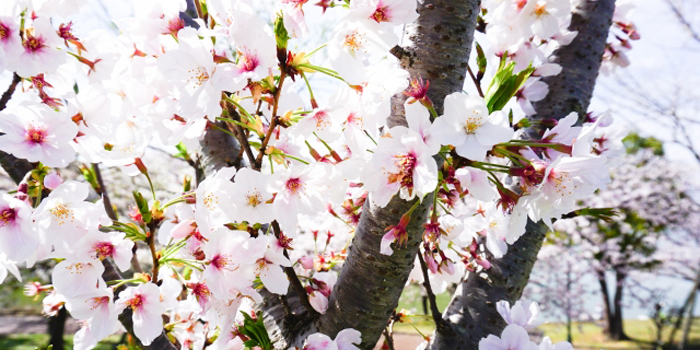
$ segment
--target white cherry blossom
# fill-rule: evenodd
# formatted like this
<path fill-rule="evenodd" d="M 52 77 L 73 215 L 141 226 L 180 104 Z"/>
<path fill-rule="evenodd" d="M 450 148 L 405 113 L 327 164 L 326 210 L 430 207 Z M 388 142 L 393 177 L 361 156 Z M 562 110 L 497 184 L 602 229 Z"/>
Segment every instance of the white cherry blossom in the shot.
<path fill-rule="evenodd" d="M 432 127 L 431 133 L 444 144 L 453 145 L 460 156 L 477 161 L 483 160 L 490 149 L 497 143 L 508 141 L 513 137 L 514 131 L 509 127 L 506 115 L 500 111 L 489 114 L 486 104 L 482 98 L 458 92 L 449 95 L 445 98 L 444 109 L 444 114 L 435 120 Z"/>

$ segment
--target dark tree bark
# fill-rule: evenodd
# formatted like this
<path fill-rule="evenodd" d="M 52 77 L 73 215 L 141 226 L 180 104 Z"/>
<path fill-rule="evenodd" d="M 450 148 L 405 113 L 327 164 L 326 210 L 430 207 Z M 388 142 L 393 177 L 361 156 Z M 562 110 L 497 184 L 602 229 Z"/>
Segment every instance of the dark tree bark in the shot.
<path fill-rule="evenodd" d="M 610 326 L 613 318 L 612 315 L 612 310 L 611 308 L 609 291 L 604 271 L 598 271 L 597 274 L 598 279 L 601 289 L 601 293 L 603 300 L 603 308 L 604 306 L 603 315 L 603 320 L 605 325 L 604 332 L 606 336 L 610 337 L 612 333 Z"/>
<path fill-rule="evenodd" d="M 239 143 L 234 137 L 216 128 L 212 127 L 207 130 L 203 139 L 199 143 L 201 149 L 197 150 L 199 167 L 196 170 L 197 183 L 201 183 L 205 177 L 224 167 L 229 167 L 234 166 L 238 169 L 247 166 Z M 227 125 L 223 122 L 217 122 L 213 124 L 222 129 L 228 129 Z"/>
<path fill-rule="evenodd" d="M 612 316 L 612 321 L 610 327 L 611 335 L 611 339 L 616 340 L 627 340 L 630 338 L 624 333 L 623 312 L 623 308 L 622 304 L 624 287 L 624 281 L 627 275 L 618 271 L 616 274 L 616 285 L 614 298 L 613 303 L 614 310 Z"/>
<path fill-rule="evenodd" d="M 692 309 L 691 304 L 694 306 L 697 291 L 700 287 L 700 268 L 698 268 L 696 276 L 694 282 L 693 286 L 680 310 L 678 311 L 678 315 L 669 336 L 668 341 L 669 344 L 673 344 L 675 341 L 675 336 L 678 330 L 681 326 L 681 323 L 685 320 L 684 316 L 687 311 Z M 692 310 L 691 312 L 689 318 L 692 318 Z"/>
<path fill-rule="evenodd" d="M 492 267 L 488 272 L 490 278 L 486 280 L 476 274 L 468 274 L 453 297 L 442 318 L 452 324 L 457 332 L 452 334 L 442 332 L 437 328 L 429 347 L 433 349 L 476 349 L 480 340 L 490 334 L 500 334 L 506 325 L 494 306 L 500 300 L 507 300 L 512 304 L 519 299 L 526 284 L 547 230 L 543 222 L 535 223 L 528 220 L 526 232 L 510 249 L 502 259 L 493 260 Z M 559 75 L 542 79 L 548 84 L 550 91 L 545 99 L 535 104 L 537 115 L 531 118 L 535 121 L 550 118 L 559 120 L 573 111 L 578 112 L 581 117 L 585 116 L 593 91 L 600 66 L 614 10 L 614 0 L 582 0 L 574 10 L 569 30 L 578 31 L 578 35 L 569 45 L 558 48 L 550 58 L 550 62 L 562 65 L 562 71 Z M 534 126 L 528 132 L 529 137 L 538 138 L 542 130 Z"/>
<path fill-rule="evenodd" d="M 546 226 L 539 225 L 533 222 L 528 222 L 526 234 L 509 247 L 509 251 L 503 258 L 493 261 L 492 267 L 487 271 L 488 275 L 486 279 L 471 273 L 460 285 L 454 294 L 444 314 L 444 320 L 453 324 L 454 334 L 448 334 L 438 331 L 434 334 L 433 340 L 430 344 L 430 349 L 476 349 L 480 340 L 490 334 L 500 334 L 506 324 L 496 309 L 496 303 L 501 300 L 508 300 L 512 303 L 518 299 L 527 283 L 529 275 L 546 232 Z"/>
<path fill-rule="evenodd" d="M 62 350 L 65 348 L 64 343 L 64 339 L 65 323 L 67 319 L 68 314 L 65 307 L 61 307 L 57 314 L 53 316 L 48 319 L 48 331 L 50 338 L 49 345 L 53 345 L 53 350 Z"/>
<path fill-rule="evenodd" d="M 398 223 L 402 215 L 410 209 L 416 201 L 407 202 L 395 196 L 385 208 L 380 208 L 367 201 L 364 206 L 360 222 L 348 251 L 348 256 L 330 298 L 328 310 L 317 322 L 319 331 L 332 337 L 344 328 L 354 328 L 362 333 L 362 348 L 372 348 L 377 342 L 391 314 L 398 304 L 398 300 L 415 261 L 423 230 L 422 225 L 427 218 L 432 195 L 427 195 L 419 208 L 414 211 L 408 227 L 408 243 L 396 248 L 390 257 L 379 253 L 381 239 L 387 227 Z M 479 7 L 478 0 L 418 0 L 419 17 L 416 22 L 406 26 L 404 37 L 408 39 L 402 48 L 397 47 L 393 51 L 414 79 L 420 77 L 430 81 L 429 96 L 440 114 L 445 95 L 462 90 Z M 388 119 L 388 126 L 407 125 L 403 109 L 404 96 L 399 95 L 392 99 L 392 114 Z"/>

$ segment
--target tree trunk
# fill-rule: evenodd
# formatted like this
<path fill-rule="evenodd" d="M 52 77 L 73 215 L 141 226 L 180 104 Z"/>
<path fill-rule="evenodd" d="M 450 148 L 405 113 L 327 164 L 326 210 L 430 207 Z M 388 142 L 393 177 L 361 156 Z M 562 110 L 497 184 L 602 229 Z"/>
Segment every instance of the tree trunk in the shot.
<path fill-rule="evenodd" d="M 678 316 L 671 332 L 668 339 L 668 344 L 673 344 L 675 341 L 675 336 L 678 330 L 681 326 L 681 322 L 683 321 L 685 313 L 690 307 L 689 317 L 692 317 L 693 309 L 689 305 L 694 304 L 694 300 L 696 297 L 697 291 L 700 287 L 700 267 L 698 267 L 696 277 L 692 288 L 687 297 L 685 302 L 679 311 Z"/>
<path fill-rule="evenodd" d="M 535 223 L 528 220 L 526 232 L 509 250 L 501 260 L 493 260 L 491 268 L 488 272 L 490 280 L 485 280 L 477 274 L 468 274 L 453 297 L 443 317 L 456 328 L 457 333 L 450 334 L 444 333 L 437 329 L 429 346 L 432 349 L 477 349 L 479 340 L 490 334 L 500 335 L 506 324 L 495 308 L 495 304 L 500 300 L 506 300 L 513 303 L 519 299 L 526 284 L 545 235 L 547 228 L 543 222 Z M 537 115 L 532 119 L 561 119 L 573 111 L 578 112 L 581 117 L 585 116 L 593 91 L 600 66 L 614 10 L 615 0 L 581 0 L 574 10 L 569 30 L 578 31 L 578 35 L 569 45 L 558 48 L 550 58 L 550 62 L 562 65 L 562 71 L 559 75 L 542 79 L 549 85 L 550 91 L 545 99 L 535 104 Z M 533 128 L 527 133 L 531 137 L 538 137 L 542 131 Z"/>
<path fill-rule="evenodd" d="M 688 306 L 688 314 L 683 323 L 683 332 L 679 347 L 680 350 L 684 350 L 688 342 L 688 338 L 689 334 L 693 321 L 693 313 L 697 297 L 697 288 L 694 288 L 689 297 L 690 303 Z"/>
<path fill-rule="evenodd" d="M 623 308 L 622 303 L 623 295 L 624 281 L 627 275 L 618 271 L 616 274 L 616 285 L 614 297 L 614 307 L 612 316 L 611 329 L 611 339 L 616 340 L 629 340 L 629 337 L 625 334 L 624 329 L 623 316 Z"/>
<path fill-rule="evenodd" d="M 567 341 L 572 344 L 572 309 L 570 296 L 571 292 L 571 287 L 572 283 L 571 276 L 571 263 L 567 259 L 566 284 L 566 289 L 567 293 L 566 298 L 567 298 L 566 303 L 567 327 Z"/>
<path fill-rule="evenodd" d="M 603 306 L 604 308 L 603 313 L 604 329 L 604 333 L 607 337 L 611 337 L 612 333 L 612 312 L 608 287 L 607 282 L 605 276 L 605 271 L 597 271 L 598 279 L 601 289 L 601 293 L 603 300 Z"/>
<path fill-rule="evenodd" d="M 68 314 L 65 307 L 61 307 L 56 315 L 49 318 L 48 323 L 48 333 L 50 337 L 49 345 L 53 345 L 53 350 L 64 350 L 64 337 L 65 323 L 67 319 Z"/>

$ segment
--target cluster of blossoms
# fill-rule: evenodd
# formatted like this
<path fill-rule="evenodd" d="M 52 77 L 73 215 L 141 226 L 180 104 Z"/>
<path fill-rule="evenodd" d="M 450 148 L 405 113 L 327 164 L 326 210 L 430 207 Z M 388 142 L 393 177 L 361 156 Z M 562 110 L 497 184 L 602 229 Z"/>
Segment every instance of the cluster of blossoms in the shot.
<path fill-rule="evenodd" d="M 589 258 L 593 271 L 604 271 L 612 269 L 626 273 L 636 268 L 653 265 L 667 259 L 658 259 L 669 253 L 667 244 L 659 244 L 658 239 L 671 239 L 675 236 L 683 237 L 680 232 L 694 232 L 694 225 L 698 219 L 699 206 L 688 194 L 690 189 L 689 184 L 679 180 L 687 177 L 687 173 L 682 167 L 647 149 L 643 149 L 622 158 L 622 162 L 611 171 L 612 180 L 606 190 L 584 199 L 585 205 L 592 208 L 614 207 L 619 213 L 612 224 L 586 217 L 579 217 L 556 223 L 554 228 L 565 233 L 569 240 L 582 251 L 582 255 Z M 667 247 L 656 252 L 656 246 Z M 665 238 L 663 232 L 672 233 Z M 678 252 L 675 247 L 669 251 Z"/>
<path fill-rule="evenodd" d="M 0 276 L 42 259 L 57 259 L 46 307 L 51 311 L 64 306 L 84 325 L 76 336 L 76 348 L 89 348 L 120 328 L 117 315 L 130 308 L 136 337 L 147 346 L 166 329 L 187 348 L 238 348 L 251 339 L 240 326 L 260 301 L 263 286 L 270 293 L 286 295 L 292 278 L 303 277 L 303 288 L 313 308 L 323 315 L 338 275 L 333 266 L 343 262 L 348 238 L 357 225 L 363 204 L 384 207 L 395 197 L 433 201 L 421 250 L 438 290 L 469 272 L 489 268 L 491 256 L 499 259 L 525 231 L 526 218 L 549 223 L 576 209 L 577 202 L 608 183 L 607 160 L 622 147 L 606 128 L 609 117 L 590 118 L 580 127 L 578 114 L 542 122 L 540 139 L 524 140 L 523 124 L 505 113 L 511 104 L 529 115 L 536 113 L 529 103 L 545 97 L 547 87 L 538 78 L 559 73 L 560 67 L 545 62 L 545 50 L 570 42 L 574 34 L 565 31 L 572 12 L 568 0 L 484 2 L 486 31 L 491 51 L 484 55 L 502 80 L 521 79 L 513 92 L 491 85 L 485 95 L 454 93 L 447 96 L 440 116 L 427 96 L 428 82 L 408 74 L 388 51 L 399 43 L 398 29 L 417 18 L 415 1 L 368 0 L 333 6 L 344 13 L 326 46 L 331 69 L 311 63 L 315 53 L 289 49 L 289 43 L 308 34 L 304 13 L 305 1 L 284 1 L 270 23 L 257 15 L 252 0 L 211 0 L 191 27 L 180 17 L 186 2 L 166 0 L 134 4 L 134 17 L 117 20 L 119 35 L 95 31 L 77 37 L 70 22 L 62 23 L 52 15 L 73 16 L 86 1 L 8 1 L 0 17 L 0 67 L 14 74 L 22 88 L 0 114 L 0 150 L 38 165 L 13 194 L 4 194 L 0 202 Z M 88 201 L 91 185 L 74 181 L 63 182 L 50 167 L 63 168 L 75 161 L 100 164 L 150 178 L 142 157 L 149 144 L 178 149 L 186 158 L 210 132 L 234 134 L 251 168 L 224 167 L 209 175 L 192 191 L 187 183 L 182 196 L 170 200 L 133 193 L 137 205 L 129 221 L 118 219 L 102 201 Z M 136 242 L 145 242 L 153 256 L 152 270 L 124 280 L 105 280 L 105 259 L 111 259 L 122 272 L 130 269 Z M 351 328 L 334 340 L 319 334 L 308 338 L 308 348 L 353 348 L 360 336 Z M 407 239 L 406 227 L 414 209 L 388 229 L 379 249 L 386 256 Z M 315 100 L 308 75 L 326 75 L 343 83 L 327 102 Z M 410 97 L 404 106 L 408 126 L 387 127 L 391 97 L 404 91 Z M 87 179 L 97 193 L 104 193 L 94 173 L 87 170 Z M 320 232 L 326 236 L 324 250 L 318 248 Z M 331 4 L 321 0 L 324 12 Z M 483 236 L 489 256 L 480 244 Z M 482 78 L 486 65 L 479 64 Z"/>
<path fill-rule="evenodd" d="M 490 335 L 479 342 L 479 350 L 573 350 L 573 346 L 568 342 L 564 341 L 553 344 L 549 337 L 545 337 L 539 345 L 531 341 L 528 334 L 528 330 L 532 330 L 542 323 L 536 320 L 539 313 L 539 308 L 538 303 L 518 301 L 511 307 L 509 302 L 500 300 L 497 304 L 497 309 L 499 313 L 508 324 L 502 333 L 500 338 L 494 335 Z"/>

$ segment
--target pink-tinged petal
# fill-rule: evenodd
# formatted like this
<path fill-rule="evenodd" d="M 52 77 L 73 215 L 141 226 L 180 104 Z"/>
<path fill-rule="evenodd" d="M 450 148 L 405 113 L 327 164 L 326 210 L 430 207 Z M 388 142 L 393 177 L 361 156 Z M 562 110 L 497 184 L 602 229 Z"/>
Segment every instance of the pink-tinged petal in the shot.
<path fill-rule="evenodd" d="M 289 281 L 286 275 L 282 269 L 279 265 L 266 265 L 266 267 L 262 270 L 260 274 L 260 278 L 263 283 L 268 290 L 273 293 L 283 295 L 287 293 L 289 286 Z"/>
<path fill-rule="evenodd" d="M 511 324 L 512 323 L 511 316 L 511 311 L 510 304 L 507 300 L 502 300 L 496 303 L 497 310 L 501 316 L 506 322 L 507 324 Z"/>
<path fill-rule="evenodd" d="M 50 173 L 44 177 L 44 186 L 52 190 L 58 187 L 63 181 L 61 177 L 58 173 Z"/>
<path fill-rule="evenodd" d="M 319 292 L 313 291 L 315 292 L 310 293 L 309 296 L 309 301 L 312 306 L 315 310 L 321 314 L 325 314 L 326 311 L 328 307 L 328 298 Z"/>
<path fill-rule="evenodd" d="M 55 266 L 52 272 L 52 283 L 56 291 L 70 298 L 83 294 L 92 289 L 96 289 L 104 271 L 104 267 L 99 260 L 78 261 L 70 260 L 64 260 Z"/>
<path fill-rule="evenodd" d="M 163 331 L 163 325 L 162 314 L 148 311 L 148 309 L 140 312 L 134 312 L 133 316 L 134 328 L 134 333 L 145 346 L 150 345 L 154 339 L 158 337 Z"/>
<path fill-rule="evenodd" d="M 485 123 L 475 132 L 475 136 L 482 145 L 486 146 L 490 149 L 494 145 L 498 143 L 505 142 L 511 140 L 514 134 L 513 129 L 507 126 L 503 125 L 498 125 L 490 123 Z"/>
<path fill-rule="evenodd" d="M 118 302 L 120 311 L 127 307 L 131 308 L 133 313 L 132 317 L 134 324 L 134 333 L 144 345 L 150 345 L 154 339 L 160 335 L 163 331 L 163 322 L 162 315 L 165 311 L 161 301 L 160 289 L 154 283 L 147 283 L 134 287 L 130 287 L 120 293 Z"/>
<path fill-rule="evenodd" d="M 452 145 L 456 146 L 464 143 L 467 138 L 467 135 L 461 126 L 451 122 L 452 117 L 445 115 L 436 119 L 432 124 L 430 132 L 433 137 L 440 141 L 441 144 L 446 145 Z"/>
<path fill-rule="evenodd" d="M 505 240 L 492 234 L 487 234 L 487 239 L 486 246 L 491 253 L 495 258 L 500 258 L 504 256 L 507 252 L 508 248 L 507 244 Z"/>
<path fill-rule="evenodd" d="M 494 335 L 490 335 L 486 338 L 481 339 L 478 345 L 478 350 L 507 350 L 509 349 L 500 338 Z"/>
<path fill-rule="evenodd" d="M 335 341 L 338 347 L 338 350 L 351 350 L 360 349 L 354 345 L 356 344 L 359 345 L 362 341 L 360 332 L 352 328 L 348 328 L 340 331 L 336 336 Z"/>
<path fill-rule="evenodd" d="M 395 238 L 392 232 L 389 232 L 384 235 L 381 241 L 380 248 L 380 253 L 384 255 L 389 255 L 389 256 L 393 254 L 393 248 L 392 250 L 391 245 L 395 240 Z"/>
<path fill-rule="evenodd" d="M 481 144 L 474 135 L 468 135 L 464 143 L 457 145 L 455 149 L 457 153 L 461 156 L 471 160 L 478 161 L 482 161 L 486 156 L 488 150 L 493 147 L 487 147 Z"/>
<path fill-rule="evenodd" d="M 507 345 L 506 349 L 525 350 L 538 349 L 537 345 L 529 340 L 529 336 L 526 330 L 521 326 L 514 324 L 509 324 L 504 330 L 501 336 L 502 341 Z"/>
<path fill-rule="evenodd" d="M 339 350 L 336 344 L 331 338 L 324 334 L 320 333 L 315 333 L 306 338 L 304 349 L 307 350 Z"/>
<path fill-rule="evenodd" d="M 438 182 L 438 172 L 437 165 L 434 159 L 426 154 L 426 156 L 421 159 L 421 164 L 415 167 L 413 173 L 414 191 L 418 196 L 422 196 L 435 190 Z"/>

